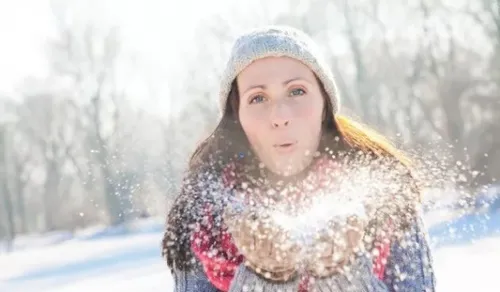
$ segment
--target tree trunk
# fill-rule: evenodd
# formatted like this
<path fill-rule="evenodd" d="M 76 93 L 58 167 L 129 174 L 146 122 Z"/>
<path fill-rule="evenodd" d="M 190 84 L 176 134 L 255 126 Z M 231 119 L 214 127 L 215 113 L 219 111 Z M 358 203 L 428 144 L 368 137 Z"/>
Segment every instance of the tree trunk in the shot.
<path fill-rule="evenodd" d="M 12 244 L 15 237 L 16 232 L 15 228 L 14 221 L 13 207 L 10 193 L 9 193 L 6 181 L 1 182 L 1 189 L 0 191 L 2 195 L 2 199 L 5 210 L 5 217 L 7 224 L 6 229 L 7 233 L 6 240 L 6 249 L 8 252 L 12 250 Z"/>
<path fill-rule="evenodd" d="M 18 230 L 20 233 L 24 233 L 28 232 L 28 222 L 25 209 L 25 198 L 24 185 L 21 181 L 20 177 L 16 178 L 16 191 L 18 196 L 17 199 L 17 209 L 20 225 Z"/>
<path fill-rule="evenodd" d="M 4 128 L 0 128 L 1 132 L 0 133 L 0 194 L 5 211 L 5 220 L 7 224 L 6 229 L 6 247 L 7 251 L 11 251 L 13 241 L 15 237 L 16 232 L 14 222 L 14 217 L 12 199 L 11 194 L 8 187 L 8 179 L 9 179 L 7 163 L 8 152 L 7 137 L 7 130 Z"/>
<path fill-rule="evenodd" d="M 44 185 L 43 199 L 44 211 L 44 215 L 45 225 L 46 231 L 51 231 L 56 228 L 54 214 L 53 210 L 55 207 L 56 201 L 54 199 L 58 193 L 59 174 L 57 166 L 55 160 L 48 160 L 46 169 L 47 175 Z"/>

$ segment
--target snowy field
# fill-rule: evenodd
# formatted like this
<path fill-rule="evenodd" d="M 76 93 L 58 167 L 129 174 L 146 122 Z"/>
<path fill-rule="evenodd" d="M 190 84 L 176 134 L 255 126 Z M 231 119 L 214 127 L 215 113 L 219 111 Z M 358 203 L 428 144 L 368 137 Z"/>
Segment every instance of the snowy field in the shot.
<path fill-rule="evenodd" d="M 86 291 L 172 291 L 172 279 L 160 256 L 160 247 L 162 219 L 138 222 L 125 228 L 105 229 L 94 228 L 76 234 L 71 238 L 64 234 L 54 234 L 44 237 L 21 240 L 16 244 L 16 251 L 8 254 L 0 253 L 0 292 L 41 291 L 63 292 Z M 500 261 L 500 236 L 494 236 L 492 231 L 490 235 L 481 235 L 474 243 L 463 239 L 455 244 L 448 242 L 435 247 L 434 251 L 435 267 L 438 280 L 438 291 L 498 291 L 497 282 L 497 266 Z M 447 235 L 435 233 L 440 231 L 439 223 L 429 215 L 428 220 L 434 242 L 437 237 Z M 447 224 L 446 230 L 464 229 L 463 226 L 451 226 Z M 469 220 L 467 229 L 474 228 L 474 223 Z M 464 224 L 458 220 L 456 224 Z M 455 231 L 450 232 L 456 236 Z"/>

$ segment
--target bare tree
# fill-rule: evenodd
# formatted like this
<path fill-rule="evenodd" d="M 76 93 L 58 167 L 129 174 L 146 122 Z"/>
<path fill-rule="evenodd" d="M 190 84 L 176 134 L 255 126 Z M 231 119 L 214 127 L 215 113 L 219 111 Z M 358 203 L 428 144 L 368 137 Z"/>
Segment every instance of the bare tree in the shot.
<path fill-rule="evenodd" d="M 474 168 L 478 169 L 482 166 L 488 167 L 489 172 L 495 173 L 493 179 L 500 179 L 500 166 L 494 164 L 500 157 L 500 121 L 500 29 L 500 1 L 496 0 L 481 0 L 474 9 L 471 4 L 460 8 L 459 12 L 464 13 L 475 21 L 484 32 L 486 38 L 490 40 L 493 48 L 488 63 L 489 72 L 491 77 L 490 86 L 484 86 L 488 88 L 481 91 L 476 98 L 477 102 L 484 108 L 488 109 L 487 115 L 491 118 L 490 123 L 479 129 L 477 129 L 478 137 L 473 137 L 477 140 L 480 136 L 483 141 L 481 151 L 475 151 L 476 155 Z"/>
<path fill-rule="evenodd" d="M 3 216 L 2 221 L 5 220 L 6 224 L 4 227 L 6 231 L 6 250 L 10 251 L 12 247 L 12 243 L 15 237 L 16 233 L 14 219 L 14 206 L 13 201 L 12 194 L 8 186 L 8 156 L 9 152 L 8 145 L 8 137 L 9 133 L 6 125 L 0 125 L 0 192 L 1 204 L 3 207 L 5 216 Z"/>
<path fill-rule="evenodd" d="M 42 193 L 43 214 L 45 219 L 46 230 L 52 230 L 61 227 L 58 223 L 56 210 L 63 205 L 65 194 L 60 192 L 60 182 L 65 173 L 65 168 L 69 158 L 68 151 L 76 142 L 73 138 L 74 131 L 71 127 L 71 107 L 52 93 L 48 92 L 38 92 L 32 95 L 27 93 L 18 111 L 19 119 L 17 128 L 23 136 L 15 138 L 23 138 L 22 142 L 32 145 L 31 151 L 27 153 L 20 148 L 15 154 L 16 158 L 12 163 L 16 171 L 20 171 L 15 187 L 19 202 L 23 201 L 23 189 L 26 184 L 25 180 L 29 178 L 29 173 L 21 173 L 24 169 L 29 167 L 30 160 L 35 160 L 38 169 L 43 170 L 44 178 Z"/>

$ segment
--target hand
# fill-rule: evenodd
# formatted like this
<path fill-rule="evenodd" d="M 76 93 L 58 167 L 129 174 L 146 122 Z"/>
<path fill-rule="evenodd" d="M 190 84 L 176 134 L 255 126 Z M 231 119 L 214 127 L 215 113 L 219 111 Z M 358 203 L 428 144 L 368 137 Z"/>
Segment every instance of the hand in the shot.
<path fill-rule="evenodd" d="M 257 273 L 267 279 L 278 281 L 286 281 L 294 277 L 298 269 L 296 269 L 298 261 L 297 255 L 300 251 L 300 247 L 290 239 L 289 233 L 273 222 L 265 210 L 258 210 L 254 208 L 236 210 L 236 208 L 229 206 L 224 213 L 224 221 L 239 251 L 245 258 L 245 264 Z"/>
<path fill-rule="evenodd" d="M 309 258 L 306 264 L 306 270 L 314 277 L 320 278 L 330 276 L 342 272 L 346 267 L 357 251 L 363 249 L 363 241 L 364 229 L 366 226 L 366 219 L 355 216 L 346 219 L 346 222 L 330 221 L 329 225 L 322 231 L 318 233 L 312 244 Z"/>

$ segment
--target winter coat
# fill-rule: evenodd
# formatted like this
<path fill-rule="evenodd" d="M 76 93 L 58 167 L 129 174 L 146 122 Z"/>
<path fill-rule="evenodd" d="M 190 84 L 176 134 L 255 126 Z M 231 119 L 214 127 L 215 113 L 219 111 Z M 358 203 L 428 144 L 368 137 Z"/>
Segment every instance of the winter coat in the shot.
<path fill-rule="evenodd" d="M 380 242 L 373 257 L 359 256 L 352 266 L 353 276 L 351 280 L 345 275 L 338 274 L 328 278 L 314 279 L 305 277 L 293 279 L 285 283 L 272 282 L 261 277 L 243 264 L 243 256 L 239 254 L 231 239 L 231 235 L 224 230 L 215 241 L 211 229 L 218 225 L 212 222 L 211 210 L 207 208 L 206 212 L 209 224 L 195 233 L 191 241 L 191 249 L 196 257 L 196 268 L 186 271 L 173 268 L 172 272 L 175 285 L 174 292 L 198 292 L 224 291 L 229 292 L 252 291 L 288 291 L 292 292 L 323 291 L 373 291 L 377 292 L 400 291 L 435 291 L 435 281 L 429 244 L 421 216 L 417 213 L 411 223 L 410 227 L 404 237 L 398 240 Z M 225 171 L 223 175 L 225 185 L 232 184 Z"/>

